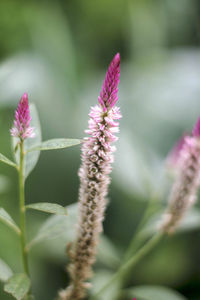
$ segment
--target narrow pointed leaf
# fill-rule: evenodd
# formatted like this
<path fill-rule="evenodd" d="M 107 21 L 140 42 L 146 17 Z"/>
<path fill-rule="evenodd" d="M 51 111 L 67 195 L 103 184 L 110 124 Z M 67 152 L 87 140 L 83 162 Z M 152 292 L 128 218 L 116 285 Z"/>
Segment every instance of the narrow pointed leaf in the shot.
<path fill-rule="evenodd" d="M 41 143 L 41 132 L 40 123 L 38 115 L 37 110 L 34 104 L 30 104 L 30 114 L 32 119 L 30 123 L 30 126 L 34 128 L 35 136 L 34 138 L 27 138 L 24 143 L 24 148 L 27 153 L 25 157 L 25 177 L 27 178 L 36 165 L 38 161 L 40 153 L 40 151 L 28 152 L 30 148 L 32 148 Z M 17 164 L 19 165 L 19 147 L 17 147 L 19 140 L 18 138 L 13 137 L 13 150 Z"/>
<path fill-rule="evenodd" d="M 62 206 L 58 204 L 50 203 L 35 203 L 26 206 L 27 209 L 31 209 L 45 212 L 53 214 L 62 215 L 67 215 L 67 208 Z"/>
<path fill-rule="evenodd" d="M 81 143 L 81 140 L 79 139 L 69 139 L 59 138 L 57 139 L 53 139 L 45 141 L 38 145 L 29 149 L 28 152 L 39 150 L 40 151 L 47 150 L 51 150 L 62 149 L 70 147 L 77 145 Z"/>
<path fill-rule="evenodd" d="M 128 290 L 128 295 L 131 297 L 136 297 L 137 300 L 170 300 L 186 300 L 186 298 L 177 292 L 169 288 L 161 286 L 137 286 L 139 287 L 135 287 Z"/>
<path fill-rule="evenodd" d="M 0 260 L 0 281 L 4 282 L 8 281 L 9 278 L 12 277 L 13 273 L 9 266 L 1 259 Z"/>
<path fill-rule="evenodd" d="M 0 152 L 0 161 L 9 165 L 13 167 L 17 168 L 17 165 L 2 154 Z"/>
<path fill-rule="evenodd" d="M 4 287 L 4 291 L 12 295 L 15 299 L 20 300 L 24 299 L 25 296 L 28 292 L 30 288 L 30 280 L 26 274 L 14 274 L 5 285 Z"/>
<path fill-rule="evenodd" d="M 18 234 L 20 234 L 20 230 L 14 221 L 8 213 L 2 208 L 0 208 L 0 221 L 7 225 L 8 226 L 12 229 Z"/>

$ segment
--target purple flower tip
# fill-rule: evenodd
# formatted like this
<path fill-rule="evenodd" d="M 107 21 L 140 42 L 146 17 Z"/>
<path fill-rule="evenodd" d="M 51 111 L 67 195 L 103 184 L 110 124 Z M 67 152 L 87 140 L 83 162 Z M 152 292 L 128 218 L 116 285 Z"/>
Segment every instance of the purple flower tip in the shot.
<path fill-rule="evenodd" d="M 28 94 L 26 93 L 24 93 L 19 103 L 16 111 L 15 114 L 14 126 L 13 127 L 10 131 L 12 136 L 17 137 L 24 140 L 25 139 L 30 137 L 31 138 L 35 136 L 34 129 L 35 128 L 30 127 L 30 123 L 31 119 L 29 106 L 28 99 Z"/>
<path fill-rule="evenodd" d="M 200 117 L 199 117 L 193 129 L 192 134 L 194 137 L 200 137 Z"/>
<path fill-rule="evenodd" d="M 103 85 L 102 90 L 98 99 L 99 99 L 99 103 L 102 107 L 104 111 L 106 111 L 111 108 L 115 105 L 118 99 L 118 94 L 117 96 L 118 91 L 118 87 L 120 75 L 120 55 L 118 52 L 114 57 L 109 66 Z"/>
<path fill-rule="evenodd" d="M 26 101 L 28 104 L 28 94 L 26 93 L 24 93 L 20 101 Z"/>

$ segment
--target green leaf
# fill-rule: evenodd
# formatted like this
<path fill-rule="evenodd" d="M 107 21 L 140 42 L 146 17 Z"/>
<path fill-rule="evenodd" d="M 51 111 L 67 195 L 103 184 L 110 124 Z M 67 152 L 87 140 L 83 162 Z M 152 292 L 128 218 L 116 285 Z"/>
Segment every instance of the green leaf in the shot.
<path fill-rule="evenodd" d="M 27 178 L 36 165 L 38 161 L 40 153 L 40 151 L 28 152 L 29 149 L 32 148 L 41 143 L 41 132 L 40 123 L 38 115 L 37 110 L 34 104 L 30 104 L 30 112 L 32 119 L 30 125 L 32 127 L 34 127 L 35 137 L 33 138 L 27 138 L 24 142 L 24 150 L 29 153 L 27 153 L 25 157 L 25 177 Z M 13 150 L 17 164 L 19 165 L 19 147 L 17 147 L 19 140 L 18 138 L 13 137 Z"/>
<path fill-rule="evenodd" d="M 22 300 L 28 292 L 30 288 L 30 280 L 26 274 L 14 274 L 5 285 L 4 287 L 4 291 L 10 294 L 16 299 L 18 300 Z"/>
<path fill-rule="evenodd" d="M 66 242 L 71 241 L 74 239 L 76 231 L 75 230 L 75 226 L 77 222 L 77 217 L 78 213 L 77 204 L 72 204 L 67 207 L 68 213 L 68 217 L 59 215 L 55 215 L 48 218 L 42 225 L 34 239 L 28 244 L 27 249 L 30 250 L 30 248 L 34 245 L 38 244 L 40 242 L 58 238 L 62 240 L 65 246 L 66 246 Z"/>
<path fill-rule="evenodd" d="M 62 206 L 58 204 L 50 203 L 36 203 L 28 205 L 25 207 L 29 209 L 37 210 L 53 214 L 60 215 L 67 215 L 67 208 Z"/>
<path fill-rule="evenodd" d="M 13 167 L 17 168 L 17 165 L 2 154 L 0 152 L 0 161 L 9 165 Z"/>
<path fill-rule="evenodd" d="M 20 230 L 14 221 L 8 213 L 2 208 L 0 208 L 0 221 L 7 225 L 8 226 L 12 229 L 18 234 L 20 234 Z"/>
<path fill-rule="evenodd" d="M 98 261 L 108 267 L 115 268 L 120 265 L 120 258 L 121 256 L 117 248 L 111 241 L 107 236 L 102 234 L 100 237 L 100 241 L 98 249 L 97 257 Z"/>
<path fill-rule="evenodd" d="M 1 259 L 0 260 L 0 281 L 4 282 L 8 281 L 8 280 L 13 274 L 13 273 L 9 266 Z"/>
<path fill-rule="evenodd" d="M 34 138 L 30 138 L 25 140 L 25 151 L 33 147 L 37 144 L 41 142 L 42 138 L 41 137 L 41 130 L 39 118 L 37 110 L 34 104 L 31 104 L 30 107 L 30 113 L 32 118 L 30 126 L 33 127 L 34 127 L 35 136 Z M 38 161 L 40 153 L 40 151 L 34 151 L 36 152 L 28 153 L 25 157 L 25 177 L 29 177 L 28 176 L 34 168 L 36 165 Z"/>
<path fill-rule="evenodd" d="M 123 190 L 127 193 L 134 195 L 138 195 L 138 199 L 140 199 L 143 201 L 149 201 L 150 194 L 155 196 L 153 198 L 160 200 L 164 197 L 168 187 L 168 179 L 165 173 L 165 165 L 163 161 L 155 151 L 155 150 L 148 146 L 148 147 L 134 136 L 133 138 L 131 130 L 127 129 L 120 137 L 120 142 L 118 146 L 118 150 L 116 154 L 116 159 L 115 178 Z M 131 167 L 134 165 L 134 168 Z"/>
<path fill-rule="evenodd" d="M 159 286 L 139 286 L 129 289 L 128 290 L 128 296 L 137 298 L 137 300 L 181 300 L 186 300 L 186 298 L 177 292 L 165 287 Z"/>
<path fill-rule="evenodd" d="M 79 139 L 68 139 L 61 138 L 57 139 L 53 139 L 45 141 L 38 145 L 34 146 L 34 147 L 29 149 L 28 152 L 39 150 L 41 151 L 45 150 L 49 150 L 62 149 L 77 145 L 81 143 L 81 140 Z"/>
<path fill-rule="evenodd" d="M 0 194 L 5 192 L 6 191 L 7 191 L 10 186 L 10 180 L 5 176 L 0 174 Z"/>

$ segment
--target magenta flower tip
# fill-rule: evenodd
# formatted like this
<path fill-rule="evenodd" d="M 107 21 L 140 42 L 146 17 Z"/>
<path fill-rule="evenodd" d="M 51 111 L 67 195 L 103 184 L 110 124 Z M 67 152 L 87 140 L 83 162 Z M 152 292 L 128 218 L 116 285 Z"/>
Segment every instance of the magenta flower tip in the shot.
<path fill-rule="evenodd" d="M 99 99 L 99 103 L 102 107 L 103 108 L 104 112 L 113 107 L 116 103 L 118 99 L 118 94 L 117 96 L 118 91 L 118 87 L 120 75 L 120 55 L 118 52 L 114 57 L 109 66 L 103 85 L 102 90 L 98 99 Z"/>
<path fill-rule="evenodd" d="M 26 93 L 24 93 L 18 105 L 15 115 L 14 125 L 10 132 L 12 136 L 17 137 L 24 140 L 25 139 L 30 137 L 31 138 L 35 136 L 34 129 L 35 128 L 30 127 L 30 123 L 31 119 L 29 106 L 28 99 L 28 94 Z"/>
<path fill-rule="evenodd" d="M 25 92 L 21 98 L 21 100 L 29 102 L 28 101 L 28 94 Z"/>
<path fill-rule="evenodd" d="M 118 53 L 114 56 L 113 60 L 117 63 L 119 64 L 120 62 L 120 53 Z"/>
<path fill-rule="evenodd" d="M 199 117 L 193 129 L 192 134 L 194 137 L 200 137 L 200 117 Z"/>

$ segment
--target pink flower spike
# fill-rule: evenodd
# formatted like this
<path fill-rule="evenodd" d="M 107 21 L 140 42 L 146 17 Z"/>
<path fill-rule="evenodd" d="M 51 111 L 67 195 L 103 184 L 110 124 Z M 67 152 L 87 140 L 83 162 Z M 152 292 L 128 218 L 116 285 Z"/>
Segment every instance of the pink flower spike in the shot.
<path fill-rule="evenodd" d="M 30 127 L 30 123 L 31 119 L 29 106 L 28 99 L 28 94 L 26 93 L 24 93 L 18 105 L 15 115 L 14 125 L 10 132 L 12 136 L 17 137 L 23 140 L 24 140 L 27 138 L 31 138 L 35 136 L 34 129 L 35 128 Z"/>
<path fill-rule="evenodd" d="M 70 284 L 67 289 L 60 292 L 60 299 L 65 300 L 78 300 L 85 299 L 87 284 L 87 280 L 91 277 L 92 271 L 92 267 L 95 261 L 99 242 L 99 236 L 103 229 L 102 224 L 107 203 L 107 197 L 109 185 L 111 180 L 109 176 L 112 170 L 112 164 L 114 161 L 114 157 L 113 153 L 116 151 L 116 147 L 111 144 L 119 139 L 114 135 L 119 132 L 119 124 L 118 120 L 122 117 L 120 111 L 119 107 L 114 106 L 118 99 L 117 95 L 120 71 L 120 55 L 116 54 L 109 67 L 99 99 L 99 105 L 92 106 L 89 114 L 90 118 L 88 122 L 88 128 L 85 132 L 90 135 L 84 141 L 82 145 L 82 163 L 79 172 L 80 181 L 79 202 L 79 213 L 77 237 L 74 243 L 68 252 L 71 259 L 71 263 L 68 268 L 71 279 Z"/>
<path fill-rule="evenodd" d="M 193 129 L 192 134 L 194 137 L 200 137 L 200 117 L 199 117 Z"/>
<path fill-rule="evenodd" d="M 100 91 L 100 96 L 98 97 L 99 103 L 102 107 L 104 111 L 105 112 L 113 107 L 116 103 L 118 99 L 118 94 L 117 96 L 118 91 L 118 87 L 120 75 L 120 55 L 121 54 L 117 53 L 110 64 L 103 85 L 101 93 Z"/>

